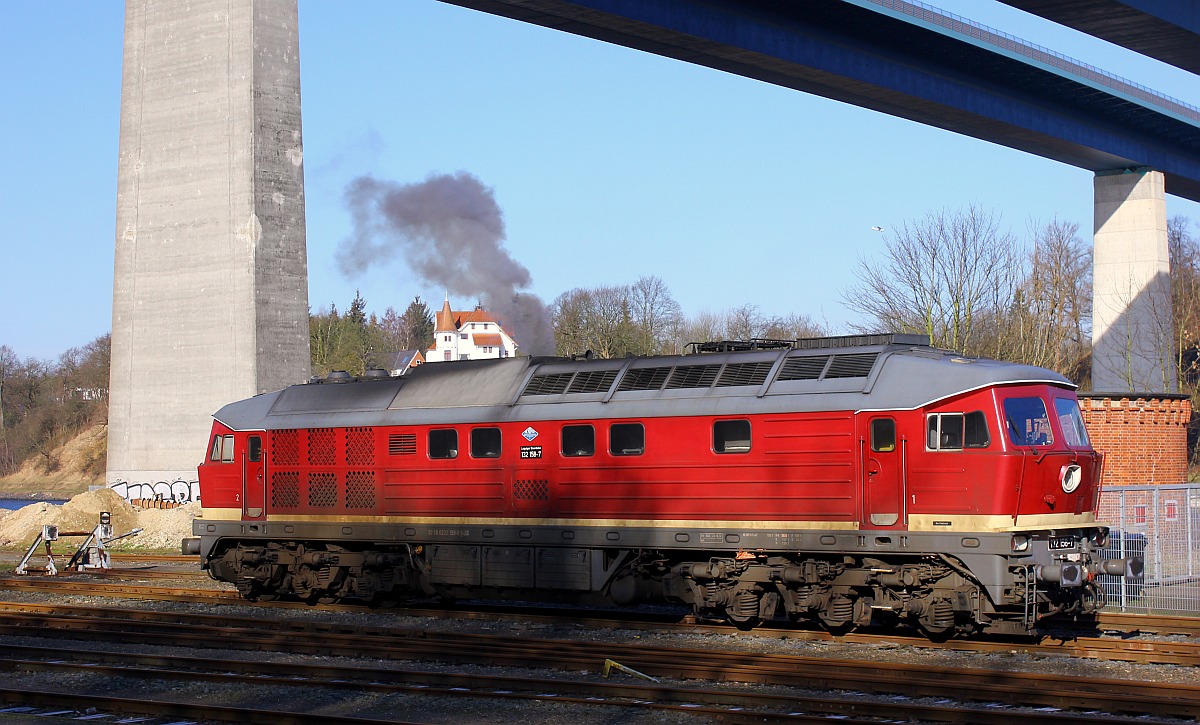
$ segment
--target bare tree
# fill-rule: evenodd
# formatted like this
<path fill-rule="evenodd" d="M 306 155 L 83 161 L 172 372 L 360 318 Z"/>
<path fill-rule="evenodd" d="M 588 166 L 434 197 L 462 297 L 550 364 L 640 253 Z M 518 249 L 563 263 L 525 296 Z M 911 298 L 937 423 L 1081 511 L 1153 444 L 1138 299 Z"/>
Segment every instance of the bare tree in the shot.
<path fill-rule="evenodd" d="M 1077 381 L 1083 382 L 1089 375 L 1088 362 L 1090 350 L 1092 270 L 1091 244 L 1080 239 L 1077 224 L 1055 220 L 1044 224 L 1030 223 L 1031 246 L 1027 254 L 1024 273 L 1017 285 L 1006 313 L 997 320 L 995 357 L 1033 364 L 1056 370 Z"/>
<path fill-rule="evenodd" d="M 973 205 L 959 211 L 931 213 L 916 222 L 903 222 L 894 236 L 889 237 L 883 258 L 876 262 L 861 258 L 857 274 L 859 282 L 841 295 L 846 305 L 866 317 L 867 324 L 855 326 L 861 332 L 887 331 L 928 333 L 934 345 L 974 354 L 988 345 L 988 326 L 996 320 L 1014 292 L 1019 262 L 1018 244 L 1012 235 L 1000 229 L 999 218 Z"/>
<path fill-rule="evenodd" d="M 672 296 L 665 282 L 657 276 L 641 276 L 629 289 L 630 295 L 629 302 L 634 330 L 633 352 L 640 354 L 651 354 L 660 353 L 671 346 L 671 332 L 681 314 L 681 308 Z"/>

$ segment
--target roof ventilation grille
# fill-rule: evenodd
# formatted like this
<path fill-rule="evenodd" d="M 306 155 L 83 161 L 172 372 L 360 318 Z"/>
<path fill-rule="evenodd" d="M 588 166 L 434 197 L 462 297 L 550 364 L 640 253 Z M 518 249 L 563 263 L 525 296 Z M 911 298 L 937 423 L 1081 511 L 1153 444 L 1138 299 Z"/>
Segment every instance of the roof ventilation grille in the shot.
<path fill-rule="evenodd" d="M 533 376 L 527 385 L 522 394 L 526 396 L 535 395 L 551 395 L 565 392 L 573 374 L 568 372 Z"/>
<path fill-rule="evenodd" d="M 828 355 L 793 357 L 786 361 L 777 379 L 782 381 L 791 380 L 813 380 L 818 379 L 824 370 L 829 359 Z"/>
<path fill-rule="evenodd" d="M 724 387 L 754 385 L 761 385 L 766 379 L 774 364 L 774 360 L 767 360 L 758 362 L 742 363 L 731 363 L 726 365 L 717 382 L 717 387 Z"/>
<path fill-rule="evenodd" d="M 879 353 L 861 353 L 857 354 L 836 355 L 830 365 L 825 377 L 826 379 L 837 378 L 845 378 L 866 377 L 871 372 Z"/>
<path fill-rule="evenodd" d="M 587 393 L 606 392 L 611 386 L 617 375 L 618 370 L 599 370 L 595 371 L 585 371 L 577 373 L 567 391 L 569 393 Z"/>

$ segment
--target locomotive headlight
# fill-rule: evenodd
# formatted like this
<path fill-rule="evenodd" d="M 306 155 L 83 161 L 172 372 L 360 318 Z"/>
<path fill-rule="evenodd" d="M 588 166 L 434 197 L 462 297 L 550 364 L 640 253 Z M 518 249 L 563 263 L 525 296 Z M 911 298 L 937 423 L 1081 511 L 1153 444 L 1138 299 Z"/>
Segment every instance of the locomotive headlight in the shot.
<path fill-rule="evenodd" d="M 1075 491 L 1079 486 L 1082 481 L 1082 472 L 1081 467 L 1077 464 L 1069 464 L 1064 466 L 1061 472 L 1061 485 L 1063 492 L 1069 494 Z"/>
<path fill-rule="evenodd" d="M 1014 552 L 1023 552 L 1028 550 L 1030 546 L 1030 537 L 1023 535 L 1013 535 L 1011 541 L 1011 550 Z"/>

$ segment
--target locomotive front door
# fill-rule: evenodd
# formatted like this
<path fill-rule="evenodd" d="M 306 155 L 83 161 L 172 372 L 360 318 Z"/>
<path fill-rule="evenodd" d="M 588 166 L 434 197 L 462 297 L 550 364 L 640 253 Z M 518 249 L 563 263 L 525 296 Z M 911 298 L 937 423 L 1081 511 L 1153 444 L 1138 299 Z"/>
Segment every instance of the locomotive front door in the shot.
<path fill-rule="evenodd" d="M 895 419 L 884 416 L 874 416 L 867 420 L 866 435 L 860 439 L 862 444 L 864 528 L 893 528 L 904 524 L 902 513 L 903 499 L 902 485 L 903 447 L 898 437 Z"/>
<path fill-rule="evenodd" d="M 265 517 L 265 473 L 262 437 L 258 435 L 250 435 L 247 440 L 247 448 L 244 454 L 243 462 L 243 518 L 248 519 L 261 519 Z"/>

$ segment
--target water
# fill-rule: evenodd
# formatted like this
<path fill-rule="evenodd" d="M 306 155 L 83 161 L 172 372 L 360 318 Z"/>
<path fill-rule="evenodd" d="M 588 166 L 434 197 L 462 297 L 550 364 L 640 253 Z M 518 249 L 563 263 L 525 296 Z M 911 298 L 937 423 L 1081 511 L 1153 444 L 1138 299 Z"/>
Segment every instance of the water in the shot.
<path fill-rule="evenodd" d="M 5 510 L 15 510 L 31 504 L 41 502 L 39 501 L 16 499 L 6 499 L 0 498 L 0 509 Z M 47 500 L 44 502 L 60 505 L 66 502 L 63 500 Z"/>

